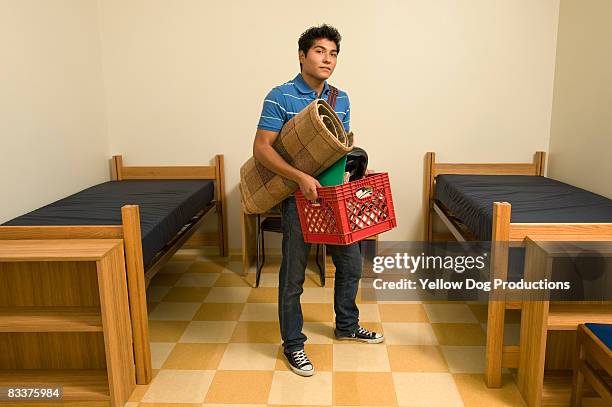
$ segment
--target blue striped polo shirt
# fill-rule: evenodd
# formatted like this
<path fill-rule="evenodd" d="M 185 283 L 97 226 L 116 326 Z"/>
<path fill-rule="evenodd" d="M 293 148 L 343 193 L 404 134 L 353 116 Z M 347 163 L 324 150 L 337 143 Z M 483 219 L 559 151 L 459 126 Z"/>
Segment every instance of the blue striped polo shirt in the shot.
<path fill-rule="evenodd" d="M 272 89 L 265 98 L 263 105 L 262 111 L 258 125 L 258 129 L 268 130 L 276 132 L 280 132 L 285 123 L 310 104 L 314 100 L 318 98 L 316 92 L 309 87 L 299 73 L 294 79 Z M 350 131 L 350 106 L 348 96 L 344 91 L 339 90 L 339 93 L 336 99 L 335 111 L 342 122 L 346 131 Z M 329 84 L 325 81 L 321 99 L 327 100 L 329 93 Z"/>

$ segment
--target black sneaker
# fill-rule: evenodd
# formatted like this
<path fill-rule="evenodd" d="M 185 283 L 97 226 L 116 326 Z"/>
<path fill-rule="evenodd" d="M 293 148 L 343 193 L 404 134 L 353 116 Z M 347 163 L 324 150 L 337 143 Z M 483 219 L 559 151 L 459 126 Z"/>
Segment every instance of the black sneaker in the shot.
<path fill-rule="evenodd" d="M 303 349 L 302 350 L 286 353 L 288 352 L 283 352 L 287 360 L 292 371 L 297 374 L 301 376 L 312 376 L 315 372 L 312 364 L 306 355 Z"/>
<path fill-rule="evenodd" d="M 382 343 L 384 340 L 384 335 L 380 333 L 373 332 L 359 326 L 358 329 L 349 335 L 345 335 L 341 336 L 336 335 L 336 339 L 341 340 L 346 340 L 357 341 L 375 344 L 378 343 Z"/>

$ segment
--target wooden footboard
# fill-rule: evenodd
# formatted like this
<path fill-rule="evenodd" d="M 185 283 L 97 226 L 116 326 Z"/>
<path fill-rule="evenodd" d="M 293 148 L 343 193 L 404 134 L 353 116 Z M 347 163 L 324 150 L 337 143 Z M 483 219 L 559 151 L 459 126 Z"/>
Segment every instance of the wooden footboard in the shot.
<path fill-rule="evenodd" d="M 156 258 L 145 275 L 142 253 L 142 244 L 139 209 L 138 205 L 127 205 L 122 208 L 122 225 L 112 226 L 0 226 L 0 240 L 69 239 L 124 239 L 125 261 L 129 296 L 130 316 L 132 328 L 136 377 L 137 384 L 148 384 L 152 378 L 151 356 L 150 349 L 146 297 L 146 286 L 153 276 L 201 224 L 204 217 L 211 207 L 216 207 L 218 232 L 213 237 L 218 246 L 220 255 L 225 257 L 228 253 L 227 220 L 224 173 L 224 155 L 216 155 L 214 166 L 156 167 L 125 167 L 121 156 L 114 156 L 111 161 L 111 179 L 116 180 L 141 179 L 209 179 L 215 181 L 215 202 L 200 212 L 198 220 L 183 231 L 164 252 Z"/>

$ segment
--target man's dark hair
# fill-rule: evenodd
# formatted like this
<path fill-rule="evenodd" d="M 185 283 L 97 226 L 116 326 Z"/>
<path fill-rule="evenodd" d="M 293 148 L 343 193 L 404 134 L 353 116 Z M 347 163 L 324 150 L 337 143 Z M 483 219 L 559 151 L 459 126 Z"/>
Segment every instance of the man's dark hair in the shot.
<path fill-rule="evenodd" d="M 306 56 L 308 51 L 314 44 L 317 39 L 324 38 L 334 42 L 336 45 L 338 54 L 340 51 L 340 46 L 341 36 L 337 29 L 327 24 L 323 24 L 323 25 L 312 27 L 303 32 L 300 37 L 298 41 L 298 50 L 303 51 Z M 301 63 L 300 66 L 301 69 Z"/>

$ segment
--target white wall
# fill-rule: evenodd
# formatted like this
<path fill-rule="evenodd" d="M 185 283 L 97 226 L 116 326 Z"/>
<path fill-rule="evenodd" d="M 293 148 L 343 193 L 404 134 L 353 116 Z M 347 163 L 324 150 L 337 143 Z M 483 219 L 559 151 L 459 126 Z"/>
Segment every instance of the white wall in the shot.
<path fill-rule="evenodd" d="M 611 50 L 612 28 L 612 3 L 608 0 L 562 0 L 560 11 L 556 69 L 550 147 L 549 176 L 612 198 L 612 183 L 610 179 L 612 175 L 612 54 Z"/>
<path fill-rule="evenodd" d="M 1 0 L 0 5 L 0 181 L 3 193 L 0 209 L 0 223 L 108 178 L 108 142 L 105 132 L 105 116 L 96 0 L 64 0 L 46 1 L 24 0 Z"/>
<path fill-rule="evenodd" d="M 416 239 L 421 236 L 423 161 L 425 151 L 436 150 L 439 161 L 531 161 L 534 151 L 548 148 L 559 0 L 491 0 L 389 1 L 382 3 L 363 0 L 326 2 L 324 9 L 277 0 L 262 2 L 236 0 L 228 3 L 205 1 L 107 0 L 100 2 L 101 35 L 108 108 L 108 129 L 112 153 L 122 153 L 127 164 L 207 164 L 215 153 L 225 153 L 230 215 L 230 248 L 240 246 L 238 181 L 240 165 L 249 157 L 263 98 L 270 88 L 292 78 L 297 72 L 297 38 L 306 27 L 326 22 L 336 26 L 343 36 L 338 66 L 331 82 L 349 93 L 352 105 L 352 125 L 358 144 L 369 152 L 373 169 L 390 171 L 399 226 L 384 239 Z"/>
<path fill-rule="evenodd" d="M 352 125 L 358 144 L 369 152 L 373 169 L 390 171 L 399 226 L 384 239 L 416 239 L 421 236 L 423 160 L 424 152 L 435 149 L 440 161 L 531 161 L 533 152 L 548 147 L 559 0 L 388 1 L 383 4 L 363 0 L 327 2 L 324 14 L 320 9 L 289 5 L 279 0 L 260 2 L 238 0 L 227 3 L 205 1 L 107 0 L 97 2 L 81 0 L 47 1 L 8 1 L 1 2 L 0 25 L 1 48 L 11 63 L 0 67 L 3 91 L 0 95 L 3 156 L 1 183 L 14 199 L 2 205 L 1 218 L 6 219 L 107 178 L 107 158 L 120 152 L 128 165 L 161 164 L 207 164 L 215 153 L 225 153 L 229 197 L 231 248 L 239 248 L 239 225 L 238 168 L 251 155 L 251 144 L 264 95 L 270 88 L 291 78 L 297 73 L 297 38 L 306 27 L 326 22 L 335 25 L 344 36 L 338 66 L 331 83 L 349 92 L 352 104 Z"/>

